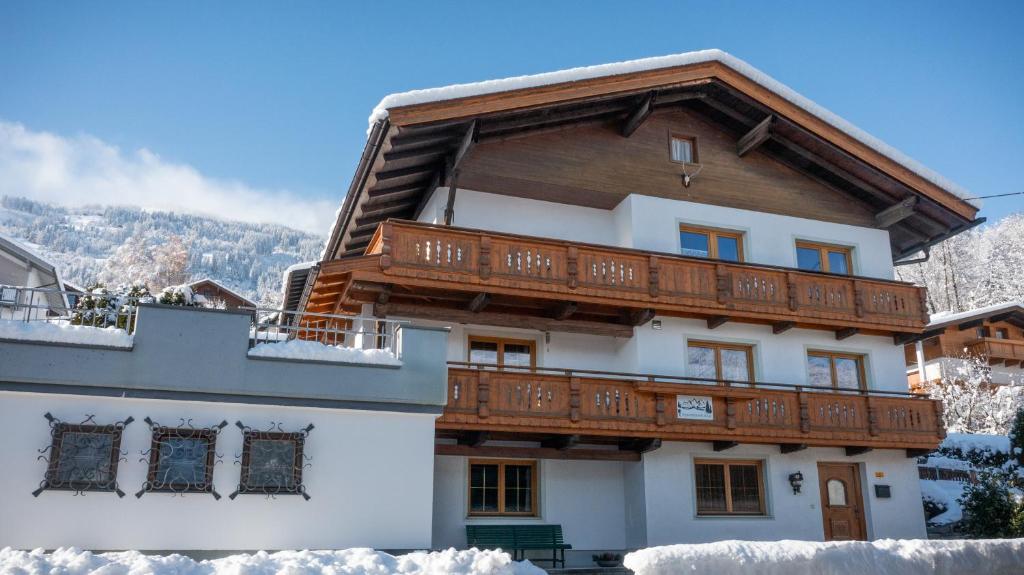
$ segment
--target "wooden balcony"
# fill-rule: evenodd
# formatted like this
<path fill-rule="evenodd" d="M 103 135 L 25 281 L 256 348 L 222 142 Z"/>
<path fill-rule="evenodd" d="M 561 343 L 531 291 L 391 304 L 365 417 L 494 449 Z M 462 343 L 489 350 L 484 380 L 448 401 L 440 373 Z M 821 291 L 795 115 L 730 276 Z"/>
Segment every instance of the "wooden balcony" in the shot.
<path fill-rule="evenodd" d="M 391 220 L 380 225 L 364 256 L 323 262 L 307 304 L 307 311 L 335 312 L 365 303 L 375 304 L 375 315 L 433 318 L 459 322 L 631 336 L 633 328 L 658 315 L 705 318 L 712 329 L 727 321 L 771 324 L 776 334 L 794 327 L 835 330 L 837 340 L 858 333 L 886 334 L 919 333 L 927 322 L 924 288 L 901 282 L 811 272 L 757 264 L 727 262 L 644 251 Z"/>
<path fill-rule="evenodd" d="M 780 444 L 785 453 L 809 446 L 844 446 L 851 455 L 873 448 L 907 449 L 910 456 L 935 450 L 945 435 L 941 422 L 941 403 L 918 395 L 897 392 L 863 391 L 838 392 L 830 389 L 759 382 L 753 385 L 734 382 L 568 370 L 535 370 L 449 363 L 448 404 L 436 425 L 440 437 L 458 437 L 463 446 L 439 447 L 439 453 L 456 453 L 483 437 L 502 438 L 531 437 L 566 448 L 573 443 L 617 443 L 624 452 L 662 440 L 713 442 L 716 450 L 727 449 L 739 443 Z M 693 410 L 707 401 L 711 407 Z"/>
<path fill-rule="evenodd" d="M 1018 366 L 1024 368 L 1024 341 L 1020 341 L 994 338 L 982 338 L 968 344 L 967 351 L 969 355 L 982 357 L 987 359 L 990 365 L 1004 365 L 1008 367 Z"/>

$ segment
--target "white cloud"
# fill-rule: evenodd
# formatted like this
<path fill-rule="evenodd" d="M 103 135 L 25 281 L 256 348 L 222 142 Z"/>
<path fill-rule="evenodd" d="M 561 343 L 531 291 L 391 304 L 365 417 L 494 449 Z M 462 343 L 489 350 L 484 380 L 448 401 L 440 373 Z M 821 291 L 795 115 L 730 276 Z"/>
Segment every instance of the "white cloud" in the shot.
<path fill-rule="evenodd" d="M 253 188 L 239 181 L 210 178 L 188 165 L 168 162 L 145 148 L 132 152 L 126 152 L 90 135 L 66 137 L 45 132 L 34 132 L 20 124 L 0 120 L 0 195 L 19 196 L 66 205 L 100 204 L 109 205 L 134 205 L 146 209 L 184 212 L 252 222 L 278 223 L 322 235 L 328 232 L 337 205 L 327 200 L 307 200 L 290 191 Z"/>

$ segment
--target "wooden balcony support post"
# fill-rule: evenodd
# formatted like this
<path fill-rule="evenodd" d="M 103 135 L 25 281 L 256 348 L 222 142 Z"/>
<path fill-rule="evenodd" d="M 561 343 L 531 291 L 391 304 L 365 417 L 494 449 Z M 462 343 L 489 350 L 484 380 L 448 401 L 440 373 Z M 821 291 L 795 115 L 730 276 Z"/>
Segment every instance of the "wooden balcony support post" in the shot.
<path fill-rule="evenodd" d="M 567 285 L 569 289 L 576 289 L 578 286 L 578 249 L 574 246 L 567 247 L 567 259 L 566 263 L 567 267 Z"/>
<path fill-rule="evenodd" d="M 386 222 L 381 225 L 381 235 L 382 243 L 381 248 L 380 267 L 382 271 L 387 270 L 392 265 L 392 250 L 393 228 L 392 224 Z"/>
<path fill-rule="evenodd" d="M 855 313 L 858 318 L 864 317 L 865 311 L 864 288 L 859 280 L 853 280 L 854 303 Z"/>
<path fill-rule="evenodd" d="M 648 266 L 649 295 L 653 298 L 657 298 L 659 294 L 659 262 L 657 256 L 650 256 Z"/>
<path fill-rule="evenodd" d="M 918 295 L 921 321 L 926 325 L 930 322 L 930 315 L 928 309 L 927 288 L 923 287 L 918 287 Z"/>
<path fill-rule="evenodd" d="M 478 370 L 478 384 L 477 395 L 478 401 L 477 416 L 481 419 L 486 419 L 489 415 L 489 393 L 490 389 L 489 380 L 489 373 L 484 370 Z"/>
<path fill-rule="evenodd" d="M 725 398 L 726 408 L 725 412 L 726 414 L 726 429 L 732 430 L 737 427 L 736 418 L 737 413 L 736 402 L 736 398 L 730 396 Z"/>
<path fill-rule="evenodd" d="M 718 264 L 715 269 L 716 273 L 716 283 L 717 301 L 719 304 L 726 305 L 730 298 L 730 278 L 726 266 L 722 264 Z"/>
<path fill-rule="evenodd" d="M 656 425 L 663 426 L 667 423 L 665 414 L 666 404 L 665 394 L 658 393 L 656 396 L 655 410 L 656 414 Z"/>
<path fill-rule="evenodd" d="M 944 408 L 941 401 L 933 401 L 935 413 L 937 433 L 940 439 L 945 439 L 947 434 L 944 419 Z"/>
<path fill-rule="evenodd" d="M 491 274 L 491 239 L 487 236 L 481 236 L 479 246 L 478 269 L 480 279 L 485 280 L 489 279 Z"/>
<path fill-rule="evenodd" d="M 793 273 L 786 273 L 788 306 L 790 311 L 797 311 L 799 306 L 797 280 Z"/>
<path fill-rule="evenodd" d="M 874 398 L 869 396 L 867 399 L 867 409 L 868 431 L 870 436 L 874 437 L 880 435 L 879 427 L 878 408 L 875 403 Z"/>
<path fill-rule="evenodd" d="M 575 423 L 580 421 L 581 395 L 581 383 L 579 377 L 570 377 L 569 385 L 570 395 L 569 403 L 570 407 L 570 421 Z"/>
<path fill-rule="evenodd" d="M 809 401 L 807 395 L 802 391 L 798 391 L 799 417 L 799 423 L 800 431 L 805 434 L 810 433 L 810 414 Z"/>

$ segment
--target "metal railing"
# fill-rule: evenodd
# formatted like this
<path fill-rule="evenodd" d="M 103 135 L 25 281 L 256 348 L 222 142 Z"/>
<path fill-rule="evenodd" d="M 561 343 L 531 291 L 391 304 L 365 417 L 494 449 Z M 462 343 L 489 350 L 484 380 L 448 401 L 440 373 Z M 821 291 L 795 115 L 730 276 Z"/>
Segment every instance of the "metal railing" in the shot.
<path fill-rule="evenodd" d="M 253 316 L 250 340 L 252 346 L 260 344 L 294 340 L 311 341 L 327 345 L 367 349 L 379 349 L 386 350 L 397 357 L 400 345 L 400 326 L 408 322 L 362 316 L 330 314 L 259 308 L 245 308 L 252 312 Z"/>

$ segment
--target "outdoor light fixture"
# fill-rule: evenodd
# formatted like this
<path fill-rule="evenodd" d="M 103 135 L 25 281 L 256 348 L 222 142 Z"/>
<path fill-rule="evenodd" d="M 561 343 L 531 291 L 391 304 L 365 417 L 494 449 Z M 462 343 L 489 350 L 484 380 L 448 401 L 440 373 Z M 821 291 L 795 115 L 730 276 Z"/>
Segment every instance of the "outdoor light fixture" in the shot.
<path fill-rule="evenodd" d="M 798 472 L 793 473 L 788 476 L 788 479 L 793 489 L 793 494 L 798 494 L 801 492 L 801 488 L 803 480 L 803 476 L 801 472 L 797 471 Z"/>

